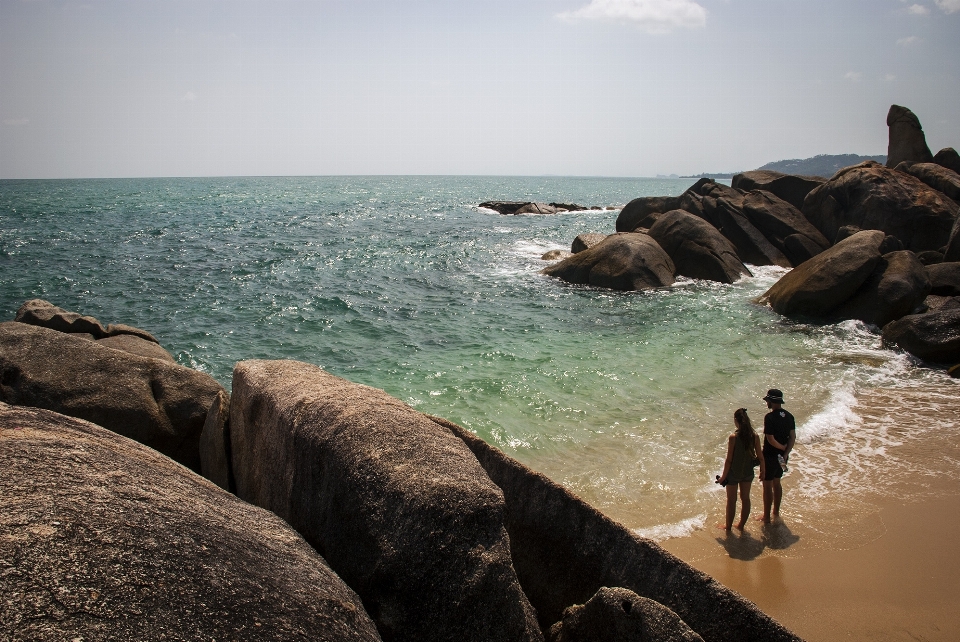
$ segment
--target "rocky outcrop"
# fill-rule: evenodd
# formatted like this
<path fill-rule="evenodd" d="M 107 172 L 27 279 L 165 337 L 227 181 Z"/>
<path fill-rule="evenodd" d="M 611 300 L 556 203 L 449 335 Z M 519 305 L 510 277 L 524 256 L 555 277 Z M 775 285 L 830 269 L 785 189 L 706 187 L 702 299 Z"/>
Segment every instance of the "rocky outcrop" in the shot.
<path fill-rule="evenodd" d="M 797 637 L 739 595 L 665 551 L 653 542 L 642 538 L 608 518 L 544 476 L 529 469 L 452 422 L 434 417 L 436 422 L 452 431 L 472 450 L 488 475 L 503 492 L 506 505 L 506 526 L 509 534 L 514 566 L 526 594 L 535 608 L 544 630 L 559 621 L 568 607 L 585 603 L 603 587 L 622 587 L 667 607 L 707 642 L 798 641 Z"/>
<path fill-rule="evenodd" d="M 744 194 L 742 210 L 749 221 L 778 249 L 789 259 L 792 265 L 798 265 L 808 259 L 829 247 L 830 243 L 826 237 L 804 217 L 801 211 L 788 202 L 766 191 L 755 190 Z M 789 237 L 794 237 L 788 245 L 787 241 Z"/>
<path fill-rule="evenodd" d="M 959 174 L 960 174 L 960 154 L 953 148 L 949 147 L 940 150 L 933 158 L 933 162 L 938 164 Z"/>
<path fill-rule="evenodd" d="M 124 324 L 110 324 L 106 328 L 95 318 L 64 310 L 44 300 L 35 299 L 25 302 L 19 309 L 14 320 L 23 323 L 51 329 L 66 333 L 90 334 L 94 339 L 101 339 L 123 335 L 131 335 L 153 343 L 159 343 L 155 337 L 147 331 Z"/>
<path fill-rule="evenodd" d="M 931 290 L 931 285 L 925 268 L 912 252 L 904 250 L 884 254 L 876 265 L 873 272 L 853 296 L 833 311 L 832 316 L 837 319 L 858 319 L 881 328 L 889 322 L 914 312 L 922 303 Z"/>
<path fill-rule="evenodd" d="M 931 285 L 930 293 L 935 295 L 944 296 L 960 296 L 960 262 L 945 262 L 926 266 L 925 271 Z"/>
<path fill-rule="evenodd" d="M 454 640 L 479 642 L 543 640 L 535 615 L 520 586 L 511 561 L 510 541 L 504 528 L 505 506 L 502 491 L 490 480 L 468 448 L 445 429 L 381 391 L 337 378 L 312 365 L 290 361 L 244 361 L 235 366 L 230 411 L 232 463 L 238 497 L 277 513 L 301 533 L 360 596 L 385 640 L 422 642 Z"/>
<path fill-rule="evenodd" d="M 588 285 L 626 291 L 650 289 L 670 285 L 674 282 L 675 267 L 671 259 L 649 235 L 634 233 L 618 233 L 610 236 L 600 243 L 541 271 L 542 274 L 559 278 L 570 283 Z"/>
<path fill-rule="evenodd" d="M 703 279 L 732 284 L 744 275 L 752 275 L 738 257 L 735 248 L 719 231 L 703 219 L 682 210 L 675 210 L 662 215 L 650 229 L 649 234 L 666 252 L 672 260 L 677 274 L 696 279 Z"/>
<path fill-rule="evenodd" d="M 5 597 L 0 613 L 0 635 L 6 640 L 249 640 L 253 641 L 332 640 L 347 642 L 373 642 L 381 639 L 360 600 L 305 541 L 277 516 L 241 501 L 151 449 L 89 423 L 41 409 L 0 405 L 0 589 Z"/>
<path fill-rule="evenodd" d="M 792 264 L 782 251 L 769 241 L 759 229 L 751 223 L 743 211 L 743 197 L 736 200 L 723 197 L 716 200 L 716 214 L 720 224 L 719 229 L 722 234 L 733 243 L 738 255 L 743 262 L 759 266 L 772 265 L 789 268 Z"/>
<path fill-rule="evenodd" d="M 96 340 L 99 345 L 118 350 L 145 357 L 163 360 L 172 363 L 177 363 L 172 355 L 157 343 L 133 334 L 119 334 Z"/>
<path fill-rule="evenodd" d="M 798 210 L 802 209 L 804 200 L 808 193 L 823 183 L 826 179 L 818 177 L 799 176 L 768 170 L 756 170 L 737 174 L 731 180 L 731 186 L 736 189 L 748 192 L 755 190 L 763 190 L 792 205 Z"/>
<path fill-rule="evenodd" d="M 601 209 L 599 206 L 587 207 L 572 203 L 546 203 L 527 201 L 486 201 L 479 204 L 479 207 L 491 209 L 501 214 L 506 215 L 539 214 L 553 214 L 571 211 L 582 211 L 592 209 Z"/>
<path fill-rule="evenodd" d="M 607 236 L 606 234 L 585 233 L 577 236 L 572 243 L 570 253 L 576 254 L 602 242 Z"/>
<path fill-rule="evenodd" d="M 835 238 L 839 229 L 846 225 L 853 225 L 865 230 L 881 230 L 900 239 L 905 248 L 917 252 L 940 249 L 946 244 L 960 208 L 956 203 L 912 176 L 870 161 L 838 172 L 832 179 L 810 192 L 804 204 L 803 214 L 828 239 Z"/>
<path fill-rule="evenodd" d="M 229 428 L 229 397 L 225 391 L 218 392 L 209 409 L 200 437 L 199 452 L 201 464 L 201 472 L 203 476 L 223 489 L 234 493 L 236 489 L 232 474 L 230 437 Z"/>
<path fill-rule="evenodd" d="M 548 251 L 541 256 L 541 260 L 550 261 L 555 261 L 564 259 L 569 257 L 574 254 L 567 250 L 557 249 Z"/>
<path fill-rule="evenodd" d="M 210 375 L 158 359 L 145 357 L 106 347 L 76 335 L 18 322 L 0 322 L 0 401 L 11 404 L 43 408 L 90 421 L 153 448 L 196 471 L 200 470 L 199 439 L 211 402 L 223 388 Z"/>
<path fill-rule="evenodd" d="M 892 104 L 888 113 L 886 121 L 889 128 L 889 138 L 887 160 L 886 167 L 895 168 L 900 162 L 907 161 L 920 162 L 924 163 L 933 161 L 933 156 L 926 143 L 924 134 L 919 120 L 913 112 L 907 108 Z"/>
<path fill-rule="evenodd" d="M 942 193 L 956 202 L 960 201 L 960 174 L 933 162 L 927 163 L 902 162 L 896 169 L 914 176 L 930 187 Z"/>
<path fill-rule="evenodd" d="M 786 316 L 799 315 L 814 317 L 826 317 L 844 302 L 851 298 L 872 274 L 881 257 L 879 249 L 885 235 L 880 230 L 869 230 L 856 233 L 787 273 L 757 300 L 762 304 L 768 304 L 778 313 Z"/>
<path fill-rule="evenodd" d="M 640 597 L 628 589 L 603 587 L 586 604 L 573 606 L 565 610 L 562 620 L 552 627 L 548 638 L 550 642 L 702 642 L 702 638 L 689 628 L 674 612 L 652 600 Z"/>
<path fill-rule="evenodd" d="M 617 232 L 631 232 L 640 227 L 648 228 L 653 224 L 653 220 L 647 220 L 651 214 L 659 214 L 680 208 L 680 197 L 665 196 L 663 197 L 642 197 L 634 199 L 625 205 L 620 212 L 616 221 L 615 228 Z"/>
<path fill-rule="evenodd" d="M 882 344 L 887 347 L 897 346 L 903 350 L 923 360 L 939 363 L 954 364 L 960 361 L 960 298 L 954 297 L 936 309 L 922 314 L 909 315 L 888 324 L 882 329 Z"/>

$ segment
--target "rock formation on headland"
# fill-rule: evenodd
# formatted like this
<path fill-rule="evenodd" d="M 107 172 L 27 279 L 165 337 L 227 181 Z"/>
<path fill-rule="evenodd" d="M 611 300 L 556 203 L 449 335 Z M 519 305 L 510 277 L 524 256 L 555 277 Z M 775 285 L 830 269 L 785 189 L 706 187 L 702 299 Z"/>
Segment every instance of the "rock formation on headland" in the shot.
<path fill-rule="evenodd" d="M 236 365 L 232 398 L 221 388 L 196 394 L 210 403 L 203 432 L 188 460 L 199 460 L 212 484 L 158 452 L 125 438 L 151 438 L 124 426 L 148 424 L 156 410 L 135 403 L 121 411 L 108 430 L 49 410 L 0 405 L 0 551 L 18 563 L 0 574 L 8 608 L 0 613 L 0 631 L 9 639 L 58 639 L 68 632 L 88 640 L 136 639 L 367 640 L 543 640 L 547 631 L 557 640 L 599 639 L 617 632 L 638 640 L 783 641 L 799 639 L 743 598 L 583 503 L 569 492 L 446 420 L 425 416 L 382 392 L 329 375 L 315 366 L 291 361 L 246 361 Z M 3 336 L 29 340 L 0 342 L 4 401 L 19 378 L 32 350 L 45 362 L 48 340 L 66 349 L 73 364 L 101 363 L 112 372 L 118 351 L 54 330 L 11 321 L 3 325 Z M 66 403 L 72 382 L 48 378 L 43 399 L 57 399 L 63 413 L 88 414 L 91 408 Z M 165 360 L 129 355 L 143 372 L 175 367 Z M 104 396 L 90 395 L 94 406 L 107 404 Z M 236 498 L 217 486 L 237 489 Z M 90 380 L 107 387 L 112 380 Z"/>
<path fill-rule="evenodd" d="M 619 246 L 644 247 L 648 256 L 655 253 L 649 239 L 662 248 L 674 264 L 674 275 L 729 283 L 750 272 L 746 265 L 776 265 L 794 268 L 758 300 L 781 314 L 828 322 L 854 318 L 883 329 L 883 341 L 931 362 L 949 363 L 960 360 L 953 346 L 960 337 L 960 324 L 947 297 L 960 297 L 960 259 L 960 156 L 950 147 L 931 156 L 918 120 L 909 109 L 893 105 L 888 116 L 890 147 L 887 167 L 871 160 L 838 170 L 830 179 L 788 175 L 766 170 L 738 173 L 729 187 L 703 177 L 679 196 L 640 197 L 626 204 L 616 220 L 618 247 L 605 242 L 592 247 L 588 256 L 574 255 L 541 271 L 574 283 L 629 290 L 659 287 L 657 281 L 643 278 L 647 263 L 624 263 Z M 617 280 L 588 278 L 595 266 L 617 265 Z"/>
<path fill-rule="evenodd" d="M 599 206 L 584 206 L 573 203 L 567 203 L 557 202 L 545 203 L 529 201 L 484 201 L 478 207 L 489 209 L 504 215 L 543 214 L 556 214 L 564 212 L 569 212 L 605 209 Z M 613 209 L 608 206 L 606 209 Z"/>

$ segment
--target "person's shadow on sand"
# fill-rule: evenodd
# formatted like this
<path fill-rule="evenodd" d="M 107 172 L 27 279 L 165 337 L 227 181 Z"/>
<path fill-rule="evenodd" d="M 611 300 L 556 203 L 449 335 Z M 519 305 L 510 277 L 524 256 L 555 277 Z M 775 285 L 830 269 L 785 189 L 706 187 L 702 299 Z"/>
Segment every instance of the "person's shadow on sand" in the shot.
<path fill-rule="evenodd" d="M 761 540 L 766 547 L 776 550 L 784 550 L 788 548 L 799 541 L 800 537 L 792 532 L 782 519 L 772 523 L 763 525 Z"/>
<path fill-rule="evenodd" d="M 747 561 L 755 559 L 763 552 L 765 545 L 763 541 L 754 538 L 749 532 L 743 531 L 727 531 L 724 536 L 716 537 L 717 541 L 727 552 L 731 558 Z"/>

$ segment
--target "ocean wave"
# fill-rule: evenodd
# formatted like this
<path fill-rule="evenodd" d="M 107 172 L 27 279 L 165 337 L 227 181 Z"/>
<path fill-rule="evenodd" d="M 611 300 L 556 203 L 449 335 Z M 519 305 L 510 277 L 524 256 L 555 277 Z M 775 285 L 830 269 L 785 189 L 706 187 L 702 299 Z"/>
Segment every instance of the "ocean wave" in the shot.
<path fill-rule="evenodd" d="M 707 518 L 706 514 L 701 514 L 675 523 L 663 524 L 650 527 L 635 529 L 632 531 L 638 536 L 658 542 L 660 542 L 670 539 L 688 536 L 694 532 L 703 529 Z"/>

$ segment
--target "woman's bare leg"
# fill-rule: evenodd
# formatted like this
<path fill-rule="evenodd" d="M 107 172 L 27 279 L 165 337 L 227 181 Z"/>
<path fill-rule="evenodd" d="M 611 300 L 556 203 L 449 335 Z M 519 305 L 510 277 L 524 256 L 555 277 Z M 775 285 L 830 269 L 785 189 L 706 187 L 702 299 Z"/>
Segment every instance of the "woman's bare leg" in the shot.
<path fill-rule="evenodd" d="M 751 500 L 750 498 L 751 482 L 749 481 L 739 483 L 739 489 L 741 504 L 741 509 L 740 520 L 736 527 L 739 530 L 743 530 L 747 522 L 751 508 Z"/>
<path fill-rule="evenodd" d="M 726 505 L 725 524 L 717 526 L 728 531 L 731 530 L 736 508 L 738 484 L 729 483 L 725 486 L 727 498 Z"/>

